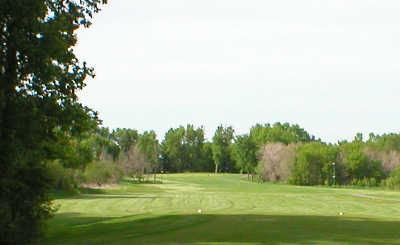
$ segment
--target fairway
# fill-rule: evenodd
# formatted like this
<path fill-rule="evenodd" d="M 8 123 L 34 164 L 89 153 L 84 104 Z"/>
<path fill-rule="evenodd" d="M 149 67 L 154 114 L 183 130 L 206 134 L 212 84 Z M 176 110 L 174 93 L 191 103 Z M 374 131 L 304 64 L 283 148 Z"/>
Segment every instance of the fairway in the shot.
<path fill-rule="evenodd" d="M 115 188 L 106 190 L 87 190 L 81 194 L 73 195 L 56 195 L 55 203 L 59 208 L 55 217 L 48 222 L 48 232 L 40 244 L 50 245 L 114 245 L 153 244 L 157 245 L 184 244 L 357 244 L 400 244 L 400 193 L 368 189 L 364 190 L 320 187 L 305 187 L 266 183 L 262 184 L 248 182 L 245 176 L 234 174 L 171 174 L 163 176 L 163 184 L 135 184 L 125 181 Z M 202 209 L 202 214 L 198 214 L 198 209 Z"/>

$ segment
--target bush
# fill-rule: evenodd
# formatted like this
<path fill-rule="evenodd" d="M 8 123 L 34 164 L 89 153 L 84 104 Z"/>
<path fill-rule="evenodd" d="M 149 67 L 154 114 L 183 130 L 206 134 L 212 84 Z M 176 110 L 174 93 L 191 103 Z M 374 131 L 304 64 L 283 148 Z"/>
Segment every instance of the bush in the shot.
<path fill-rule="evenodd" d="M 74 176 L 74 170 L 69 168 L 64 168 L 62 164 L 58 161 L 52 161 L 48 163 L 48 166 L 50 174 L 50 175 L 54 181 L 54 183 L 53 187 L 56 189 L 64 190 L 68 191 L 72 191 L 76 189 L 78 187 L 79 183 L 75 177 Z"/>
<path fill-rule="evenodd" d="M 400 190 L 400 167 L 397 167 L 391 174 L 391 176 L 381 182 L 381 186 L 387 189 L 394 190 Z"/>
<path fill-rule="evenodd" d="M 384 188 L 391 190 L 400 190 L 400 177 L 396 177 L 398 176 L 394 177 L 389 177 L 381 182 L 381 186 Z"/>
<path fill-rule="evenodd" d="M 93 162 L 88 165 L 85 170 L 83 174 L 84 182 L 89 183 L 100 185 L 108 183 L 115 183 L 119 182 L 122 178 L 123 176 L 123 172 L 121 168 L 114 163 L 113 162 L 105 161 L 100 161 L 96 162 Z"/>
<path fill-rule="evenodd" d="M 100 185 L 108 183 L 116 183 L 120 181 L 123 177 L 123 173 L 122 169 L 112 162 L 104 161 L 93 162 L 87 165 L 84 171 L 70 168 L 66 168 L 58 161 L 53 161 L 48 163 L 48 168 L 50 173 L 50 177 L 54 180 L 53 188 L 61 190 L 72 191 L 76 190 L 80 184 L 85 183 Z"/>

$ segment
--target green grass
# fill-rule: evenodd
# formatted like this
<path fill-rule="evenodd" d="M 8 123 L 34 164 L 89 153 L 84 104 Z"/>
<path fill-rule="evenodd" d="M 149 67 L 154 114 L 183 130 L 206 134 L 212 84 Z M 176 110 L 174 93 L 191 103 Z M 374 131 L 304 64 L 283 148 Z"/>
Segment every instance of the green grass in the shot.
<path fill-rule="evenodd" d="M 57 194 L 55 204 L 59 206 L 59 210 L 53 219 L 49 220 L 47 237 L 39 244 L 72 245 L 125 245 L 142 244 L 151 245 L 194 244 L 326 244 L 400 244 L 400 193 L 370 189 L 349 189 L 318 187 L 303 187 L 268 183 L 260 184 L 248 182 L 244 176 L 227 174 L 172 174 L 163 176 L 164 184 L 133 184 L 128 181 L 122 182 L 118 189 L 110 190 L 92 190 L 88 189 L 77 195 Z M 197 209 L 202 209 L 204 214 L 197 214 Z M 344 216 L 339 216 L 338 212 L 344 212 Z"/>

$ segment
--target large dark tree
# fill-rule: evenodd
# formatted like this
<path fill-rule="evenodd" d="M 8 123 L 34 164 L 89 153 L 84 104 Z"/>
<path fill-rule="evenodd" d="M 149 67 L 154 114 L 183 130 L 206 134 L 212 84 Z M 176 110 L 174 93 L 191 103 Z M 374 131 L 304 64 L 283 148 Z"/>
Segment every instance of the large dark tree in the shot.
<path fill-rule="evenodd" d="M 31 244 L 40 235 L 45 218 L 49 217 L 52 210 L 48 195 L 51 180 L 47 175 L 46 160 L 58 157 L 56 146 L 60 137 L 73 136 L 87 129 L 96 115 L 89 109 L 77 102 L 76 92 L 85 86 L 85 76 L 94 76 L 93 69 L 77 59 L 72 48 L 78 42 L 74 32 L 81 26 L 88 27 L 93 14 L 99 11 L 100 5 L 106 3 L 106 0 L 0 0 L 0 218 L 0 244 Z"/>

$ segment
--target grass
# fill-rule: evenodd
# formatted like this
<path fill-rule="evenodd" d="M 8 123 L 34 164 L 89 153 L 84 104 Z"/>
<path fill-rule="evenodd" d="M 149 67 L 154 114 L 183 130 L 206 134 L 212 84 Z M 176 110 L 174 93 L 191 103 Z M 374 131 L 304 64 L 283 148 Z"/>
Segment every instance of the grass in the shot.
<path fill-rule="evenodd" d="M 172 174 L 163 176 L 164 184 L 133 184 L 128 181 L 122 182 L 117 190 L 94 190 L 86 189 L 82 194 L 70 195 L 57 193 L 55 204 L 59 206 L 59 210 L 53 219 L 49 220 L 47 237 L 39 244 L 74 245 L 131 245 L 135 244 L 158 245 L 187 244 L 199 245 L 204 244 L 349 244 L 400 244 L 400 193 L 370 189 L 347 189 L 320 187 L 303 187 L 268 183 L 260 184 L 248 182 L 243 176 L 231 174 Z M 197 214 L 197 209 L 202 209 L 203 214 Z M 337 214 L 344 211 L 343 217 Z"/>

